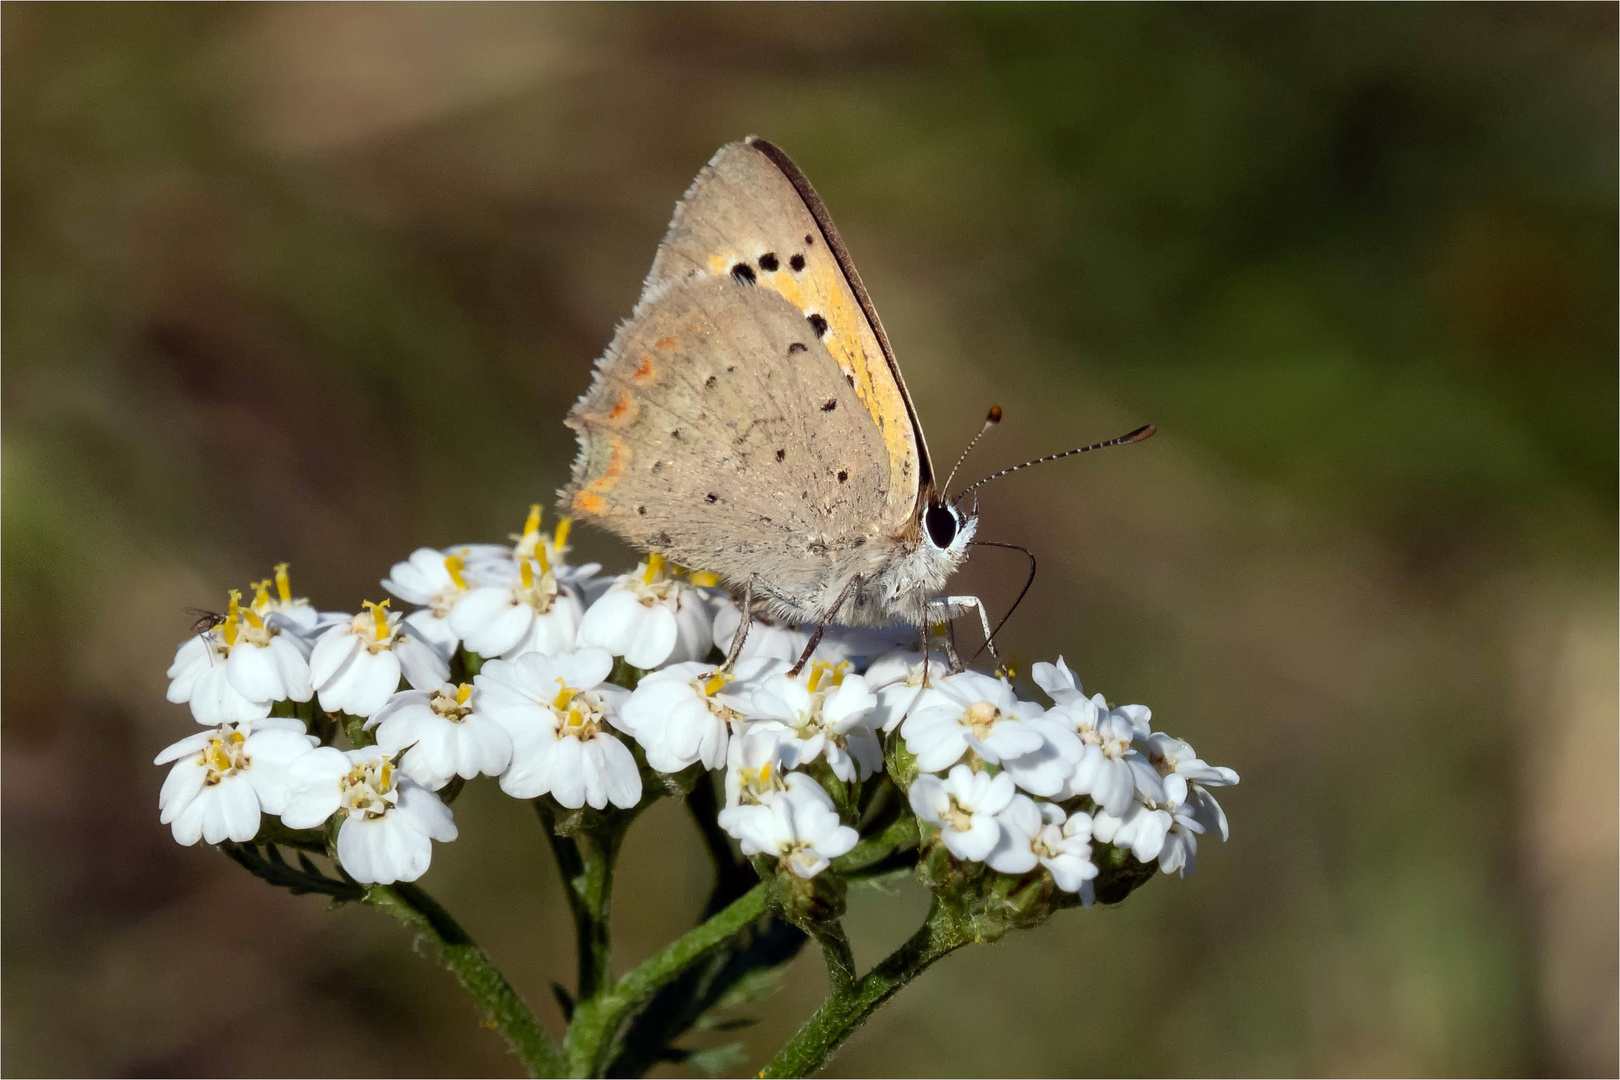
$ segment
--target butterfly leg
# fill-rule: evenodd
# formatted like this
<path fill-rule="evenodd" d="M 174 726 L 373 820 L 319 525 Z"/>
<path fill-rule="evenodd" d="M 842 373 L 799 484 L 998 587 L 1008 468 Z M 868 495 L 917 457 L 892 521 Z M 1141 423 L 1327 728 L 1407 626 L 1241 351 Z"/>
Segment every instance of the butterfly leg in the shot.
<path fill-rule="evenodd" d="M 799 659 L 787 673 L 790 678 L 795 678 L 802 670 L 822 640 L 826 626 L 818 625 L 809 640 Z"/>
<path fill-rule="evenodd" d="M 973 610 L 977 611 L 985 638 L 985 646 L 999 666 L 1001 661 L 999 654 L 995 648 L 987 612 L 980 598 L 970 595 L 957 595 L 938 598 L 930 602 L 928 609 L 930 621 L 947 621 Z M 947 649 L 956 670 L 962 669 L 952 649 L 947 644 Z"/>
<path fill-rule="evenodd" d="M 861 575 L 855 575 L 849 581 L 839 595 L 831 610 L 829 621 L 835 621 L 844 606 L 854 597 L 858 595 L 864 579 Z M 825 624 L 818 624 L 807 645 L 796 664 L 788 672 L 789 677 L 796 677 L 808 662 L 824 635 Z"/>
<path fill-rule="evenodd" d="M 746 583 L 741 606 L 741 618 L 737 630 L 735 631 L 724 662 L 720 670 L 724 672 L 731 672 L 740 654 L 753 620 L 752 608 L 756 575 L 751 575 Z"/>

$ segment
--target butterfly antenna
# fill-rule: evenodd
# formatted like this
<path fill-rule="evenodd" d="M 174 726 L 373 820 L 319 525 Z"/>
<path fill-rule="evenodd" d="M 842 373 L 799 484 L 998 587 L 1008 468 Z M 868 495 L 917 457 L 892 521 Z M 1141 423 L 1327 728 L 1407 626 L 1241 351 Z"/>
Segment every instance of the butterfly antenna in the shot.
<path fill-rule="evenodd" d="M 981 429 L 970 441 L 957 460 L 941 489 L 942 493 L 949 491 L 950 485 L 960 467 L 983 436 L 994 426 L 1000 423 L 1002 412 L 1000 405 L 994 405 L 990 409 Z"/>
<path fill-rule="evenodd" d="M 1031 460 L 1002 470 L 978 481 L 966 488 L 951 500 L 953 504 L 959 503 L 967 494 L 992 481 L 1021 470 L 1037 465 L 1112 446 L 1144 441 L 1152 436 L 1156 431 L 1156 425 L 1149 424 L 1138 428 L 1124 435 L 1091 445 L 1073 449 Z"/>

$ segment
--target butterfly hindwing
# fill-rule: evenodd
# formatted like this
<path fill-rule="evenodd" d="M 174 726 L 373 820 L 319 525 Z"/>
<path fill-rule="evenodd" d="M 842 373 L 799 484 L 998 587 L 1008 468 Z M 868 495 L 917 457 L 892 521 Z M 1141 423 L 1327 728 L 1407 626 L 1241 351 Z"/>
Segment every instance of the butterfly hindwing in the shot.
<path fill-rule="evenodd" d="M 779 150 L 764 141 L 752 139 L 723 147 L 698 176 L 679 205 L 647 279 L 637 313 L 659 304 L 676 283 L 722 279 L 781 296 L 826 349 L 857 396 L 863 416 L 878 430 L 888 474 L 880 525 L 890 533 L 902 532 L 914 519 L 921 487 L 929 481 L 926 447 L 898 370 L 889 355 L 881 327 L 831 221 L 807 181 Z M 782 357 L 759 357 L 759 363 L 781 363 Z"/>
<path fill-rule="evenodd" d="M 825 588 L 831 565 L 878 538 L 890 499 L 890 466 L 882 433 L 870 420 L 854 384 L 794 303 L 783 296 L 725 275 L 695 275 L 665 283 L 618 331 L 589 390 L 567 418 L 582 442 L 571 485 L 563 494 L 566 511 L 604 525 L 632 543 L 741 583 L 757 572 L 781 590 L 797 595 Z"/>

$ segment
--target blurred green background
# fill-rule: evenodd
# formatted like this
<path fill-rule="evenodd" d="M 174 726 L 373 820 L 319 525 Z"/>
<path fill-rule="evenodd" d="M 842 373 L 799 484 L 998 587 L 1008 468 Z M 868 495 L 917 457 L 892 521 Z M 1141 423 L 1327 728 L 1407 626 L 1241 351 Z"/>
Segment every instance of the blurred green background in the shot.
<path fill-rule="evenodd" d="M 897 346 L 937 458 L 951 459 L 993 401 L 1007 413 L 969 473 L 1157 422 L 1155 441 L 1023 475 L 986 490 L 981 535 L 1034 547 L 1043 576 L 1005 640 L 1026 661 L 1062 652 L 1092 690 L 1153 705 L 1156 720 L 1244 778 L 1224 799 L 1235 835 L 1203 850 L 1196 875 L 948 959 L 897 999 L 833 1061 L 832 1074 L 1609 1074 L 1617 1071 L 1616 12 L 1614 5 L 929 7 L 8 5 L 4 27 L 3 1065 L 7 1075 L 514 1074 L 516 1067 L 455 986 L 387 917 L 272 891 L 205 847 L 179 849 L 157 821 L 155 751 L 194 728 L 162 692 L 187 616 L 288 558 L 299 594 L 351 610 L 414 545 L 502 538 L 564 478 L 573 443 L 560 420 L 638 289 L 676 198 L 719 144 L 757 131 L 793 153 L 833 210 Z M 427 880 L 556 1030 L 549 980 L 572 980 L 572 937 L 554 872 L 527 810 L 481 783 L 455 804 L 463 840 L 438 850 Z M 700 911 L 710 874 L 690 824 L 666 802 L 632 832 L 615 910 L 621 970 L 678 932 Z M 820 1000 L 820 960 L 803 956 L 746 1037 L 750 1073 Z M 863 964 L 902 941 L 926 906 L 911 887 L 854 897 L 850 926 Z M 1020 562 L 979 553 L 962 581 L 1001 606 L 1018 588 Z"/>

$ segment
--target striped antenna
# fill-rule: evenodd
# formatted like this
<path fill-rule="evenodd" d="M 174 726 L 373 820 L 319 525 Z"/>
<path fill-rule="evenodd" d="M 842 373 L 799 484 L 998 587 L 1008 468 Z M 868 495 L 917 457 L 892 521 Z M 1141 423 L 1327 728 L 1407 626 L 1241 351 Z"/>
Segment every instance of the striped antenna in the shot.
<path fill-rule="evenodd" d="M 950 485 L 960 467 L 977 444 L 992 426 L 998 425 L 1002 417 L 1002 411 L 999 405 L 994 405 L 990 409 L 980 430 L 970 441 L 957 460 L 941 489 L 941 495 L 948 493 Z"/>
<path fill-rule="evenodd" d="M 1049 455 L 1007 468 L 984 478 L 964 489 L 952 499 L 953 504 L 957 504 L 972 491 L 994 480 L 1033 466 L 1112 446 L 1140 442 L 1150 438 L 1156 431 L 1156 425 L 1149 424 L 1138 428 L 1124 435 L 1102 442 Z"/>

